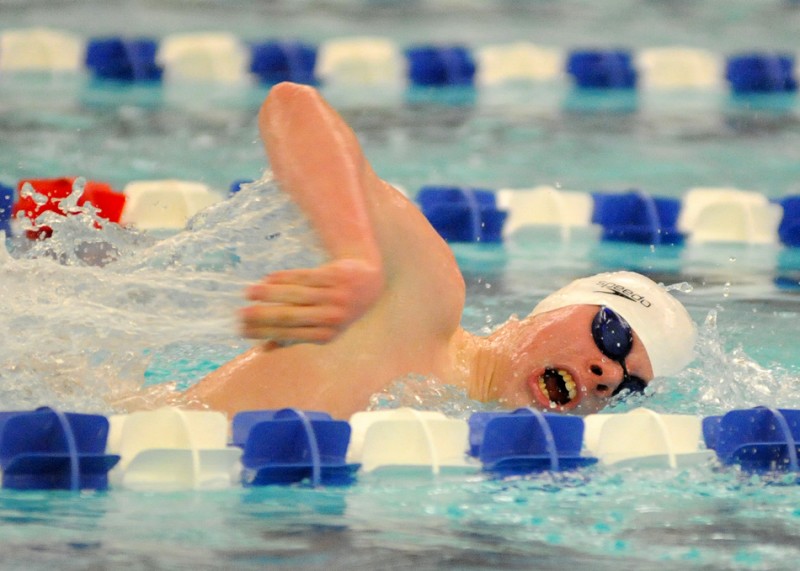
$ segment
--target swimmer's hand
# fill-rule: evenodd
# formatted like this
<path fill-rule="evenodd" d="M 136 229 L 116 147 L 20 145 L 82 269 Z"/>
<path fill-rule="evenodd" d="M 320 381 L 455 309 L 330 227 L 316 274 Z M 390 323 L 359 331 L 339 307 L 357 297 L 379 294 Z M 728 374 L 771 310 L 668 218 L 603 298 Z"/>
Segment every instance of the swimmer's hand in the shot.
<path fill-rule="evenodd" d="M 242 334 L 248 338 L 267 341 L 269 347 L 295 342 L 325 343 L 331 341 L 365 313 L 377 300 L 384 285 L 382 270 L 360 259 L 339 259 L 314 268 L 278 271 L 268 275 L 260 282 L 249 287 L 245 296 L 254 303 L 241 310 Z"/>

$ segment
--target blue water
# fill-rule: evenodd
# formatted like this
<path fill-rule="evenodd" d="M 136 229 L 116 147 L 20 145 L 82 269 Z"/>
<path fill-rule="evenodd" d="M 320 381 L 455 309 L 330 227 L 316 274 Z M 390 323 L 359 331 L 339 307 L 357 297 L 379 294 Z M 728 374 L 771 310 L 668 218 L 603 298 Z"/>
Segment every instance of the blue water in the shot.
<path fill-rule="evenodd" d="M 4 568 L 283 568 L 492 569 L 496 568 L 685 569 L 794 569 L 800 552 L 799 488 L 781 480 L 753 478 L 711 465 L 680 471 L 593 468 L 577 474 L 494 481 L 481 475 L 395 478 L 361 477 L 354 487 L 315 490 L 301 487 L 193 493 L 0 493 L 0 565 Z M 10 256 L 0 255 L 0 324 L 5 332 L 0 349 L 0 401 L 5 409 L 54 404 L 66 409 L 111 413 L 110 400 L 140 386 L 171 380 L 187 385 L 248 346 L 236 334 L 234 316 L 243 286 L 272 267 L 301 262 L 308 246 L 302 227 L 286 241 L 263 248 L 274 225 L 288 232 L 286 206 L 269 194 L 238 197 L 196 220 L 191 230 L 167 238 L 63 221 L 47 245 L 8 241 Z M 561 84 L 506 87 L 491 90 L 405 93 L 368 97 L 356 90 L 325 93 L 355 127 L 378 173 L 412 192 L 426 183 L 466 184 L 494 188 L 555 184 L 575 190 L 640 188 L 655 194 L 679 196 L 693 185 L 732 185 L 777 197 L 800 192 L 800 126 L 797 101 L 734 100 L 724 93 L 648 93 L 631 101 L 583 99 Z M 701 329 L 697 360 L 684 373 L 657 382 L 648 397 L 619 406 L 620 411 L 644 404 L 659 411 L 708 415 L 758 403 L 800 408 L 800 358 L 797 349 L 799 254 L 781 247 L 735 245 L 663 247 L 599 243 L 593 234 L 564 243 L 544 229 L 500 246 L 464 245 L 454 247 L 469 287 L 463 325 L 474 332 L 489 331 L 513 313 L 526 314 L 542 296 L 575 277 L 606 269 L 632 268 L 670 284 L 688 281 L 693 290 L 682 297 Z M 295 36 L 315 41 L 370 32 L 407 43 L 437 39 L 480 45 L 523 38 L 559 47 L 593 44 L 637 47 L 682 44 L 724 53 L 749 48 L 797 50 L 800 10 L 790 2 L 543 1 L 275 2 L 0 2 L 3 29 L 42 23 L 89 35 L 226 29 L 247 38 Z M 25 76 L 0 80 L 0 182 L 11 184 L 24 177 L 81 175 L 121 186 L 133 179 L 170 177 L 203 181 L 221 191 L 234 179 L 259 177 L 265 165 L 253 118 L 265 89 L 134 87 L 91 83 L 85 78 Z M 413 403 L 463 414 L 476 405 L 426 380 L 410 379 L 375 399 L 385 407 Z M 117 260 L 100 267 L 86 262 L 85 249 L 111 243 Z"/>

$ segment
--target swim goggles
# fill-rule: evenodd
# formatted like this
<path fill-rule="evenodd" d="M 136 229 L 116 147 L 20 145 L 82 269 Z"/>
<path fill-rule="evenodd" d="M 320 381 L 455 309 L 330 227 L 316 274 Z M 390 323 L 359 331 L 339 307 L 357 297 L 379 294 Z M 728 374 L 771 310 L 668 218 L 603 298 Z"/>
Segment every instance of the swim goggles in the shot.
<path fill-rule="evenodd" d="M 619 395 L 622 391 L 628 391 L 632 393 L 643 393 L 648 383 L 642 379 L 628 373 L 625 361 L 633 346 L 633 331 L 625 319 L 607 307 L 602 306 L 594 318 L 592 324 L 592 334 L 595 344 L 605 356 L 619 363 L 623 372 L 623 379 L 611 396 Z"/>

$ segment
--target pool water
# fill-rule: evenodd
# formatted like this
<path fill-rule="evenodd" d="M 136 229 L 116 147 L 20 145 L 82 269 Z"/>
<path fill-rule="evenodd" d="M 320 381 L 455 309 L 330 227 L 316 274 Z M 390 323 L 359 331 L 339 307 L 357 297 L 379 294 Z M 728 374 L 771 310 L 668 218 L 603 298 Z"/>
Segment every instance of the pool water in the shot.
<path fill-rule="evenodd" d="M 481 475 L 362 476 L 352 488 L 289 487 L 189 493 L 70 493 L 0 492 L 0 565 L 4 568 L 262 568 L 564 569 L 582 565 L 592 569 L 792 569 L 800 553 L 799 492 L 790 479 L 751 477 L 712 465 L 677 471 L 595 467 L 576 473 L 495 481 Z M 238 195 L 200 215 L 186 231 L 164 236 L 94 226 L 89 214 L 55 222 L 53 239 L 34 245 L 10 238 L 0 256 L 1 280 L 0 402 L 5 410 L 52 404 L 66 410 L 111 413 L 113 400 L 143 385 L 174 381 L 186 387 L 249 345 L 237 336 L 234 319 L 244 285 L 273 268 L 314 263 L 319 254 L 300 216 L 270 190 Z M 584 96 L 559 83 L 456 90 L 366 94 L 355 88 L 325 92 L 358 133 L 378 174 L 413 193 L 424 183 L 463 184 L 496 189 L 549 184 L 580 191 L 639 189 L 675 198 L 693 186 L 737 186 L 776 198 L 800 192 L 800 104 L 793 98 L 739 100 L 722 91 L 641 93 L 636 98 Z M 591 231 L 564 242 L 540 228 L 499 245 L 453 245 L 469 288 L 463 326 L 485 333 L 515 313 L 525 314 L 546 294 L 575 277 L 619 267 L 642 271 L 667 284 L 687 283 L 680 296 L 701 328 L 697 359 L 686 371 L 655 383 L 648 396 L 618 405 L 614 413 L 645 405 L 657 411 L 709 415 L 760 404 L 800 408 L 800 358 L 796 336 L 800 297 L 800 253 L 774 245 L 647 246 L 600 242 Z M 800 12 L 796 3 L 776 1 L 711 3 L 622 1 L 466 2 L 433 1 L 262 2 L 0 2 L 4 29 L 40 23 L 91 36 L 109 33 L 154 34 L 225 28 L 246 38 L 299 37 L 312 41 L 371 33 L 401 42 L 461 41 L 471 46 L 525 39 L 565 48 L 590 44 L 641 47 L 681 44 L 727 53 L 751 48 L 795 51 Z M 84 77 L 27 76 L 0 80 L 0 182 L 11 185 L 21 178 L 80 175 L 121 187 L 130 180 L 161 178 L 197 179 L 223 191 L 233 180 L 259 177 L 265 166 L 253 119 L 266 87 L 123 86 L 93 82 Z M 405 379 L 375 399 L 375 407 L 415 403 L 464 416 L 479 406 L 427 379 Z"/>

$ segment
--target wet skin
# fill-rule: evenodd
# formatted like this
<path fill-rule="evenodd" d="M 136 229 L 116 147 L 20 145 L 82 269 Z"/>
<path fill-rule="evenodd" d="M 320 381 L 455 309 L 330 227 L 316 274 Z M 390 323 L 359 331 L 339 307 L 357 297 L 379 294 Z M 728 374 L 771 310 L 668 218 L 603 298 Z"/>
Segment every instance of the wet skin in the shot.
<path fill-rule="evenodd" d="M 485 400 L 496 400 L 508 408 L 531 406 L 545 410 L 563 411 L 578 414 L 590 414 L 603 408 L 622 381 L 623 377 L 622 365 L 604 355 L 596 345 L 591 334 L 591 323 L 600 307 L 591 305 L 576 305 L 516 321 L 512 319 L 487 338 L 485 342 L 496 356 L 497 364 Z M 539 380 L 548 370 L 565 371 L 575 384 L 575 395 L 567 403 L 557 404 L 542 390 Z M 644 347 L 634 331 L 634 342 L 630 353 L 624 360 L 629 373 L 649 382 L 653 377 L 652 367 Z"/>
<path fill-rule="evenodd" d="M 368 407 L 370 396 L 387 388 L 392 382 L 409 374 L 425 375 L 464 388 L 472 399 L 498 401 L 510 408 L 527 406 L 586 414 L 602 408 L 623 378 L 621 366 L 601 354 L 590 333 L 597 306 L 573 306 L 519 320 L 513 318 L 487 337 L 474 336 L 459 326 L 465 299 L 464 281 L 451 251 L 414 204 L 375 174 L 364 156 L 355 134 L 313 88 L 284 83 L 272 88 L 259 114 L 259 128 L 275 179 L 301 208 L 319 235 L 331 261 L 315 268 L 274 272 L 244 292 L 251 304 L 240 313 L 242 334 L 258 343 L 254 348 L 221 367 L 181 396 L 179 403 L 222 410 L 230 415 L 242 410 L 290 407 L 326 411 L 342 419 Z M 555 407 L 542 391 L 538 378 L 550 369 L 567 371 L 575 384 L 575 397 Z M 653 376 L 645 350 L 635 337 L 633 349 L 626 362 L 630 372 L 647 380 Z"/>

